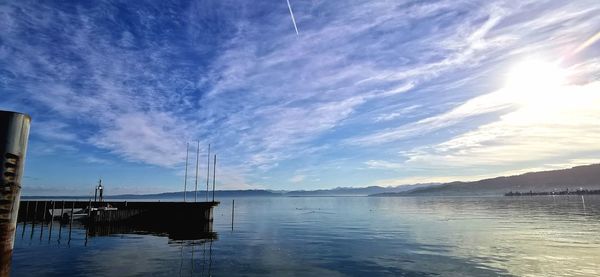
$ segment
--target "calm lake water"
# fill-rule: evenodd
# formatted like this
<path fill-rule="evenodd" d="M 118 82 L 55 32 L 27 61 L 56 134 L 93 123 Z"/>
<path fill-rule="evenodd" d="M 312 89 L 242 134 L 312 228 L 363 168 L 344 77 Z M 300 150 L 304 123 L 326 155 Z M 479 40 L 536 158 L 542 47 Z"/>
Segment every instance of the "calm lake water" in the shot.
<path fill-rule="evenodd" d="M 17 229 L 12 268 L 12 276 L 234 276 L 475 276 L 600 276 L 600 197 L 562 196 L 556 197 L 404 198 L 342 197 L 256 198 L 236 198 L 233 230 L 231 223 L 231 199 L 222 199 L 216 210 L 212 237 L 192 240 L 179 240 L 153 234 L 135 233 L 86 237 L 85 228 L 73 228 L 71 241 L 67 242 L 68 227 L 63 226 L 60 241 L 56 221 L 49 239 L 48 225 L 43 226 L 20 223 Z"/>

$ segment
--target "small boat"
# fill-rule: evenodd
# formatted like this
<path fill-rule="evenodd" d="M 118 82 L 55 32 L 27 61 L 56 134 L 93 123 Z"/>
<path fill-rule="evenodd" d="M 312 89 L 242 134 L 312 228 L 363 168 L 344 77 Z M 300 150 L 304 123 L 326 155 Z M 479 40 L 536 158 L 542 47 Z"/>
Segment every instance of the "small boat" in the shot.
<path fill-rule="evenodd" d="M 64 209 L 62 215 L 61 213 L 61 209 L 50 209 L 49 208 L 48 213 L 52 219 L 61 218 L 69 218 L 71 214 L 71 210 L 69 209 Z M 85 209 L 77 208 L 79 209 L 73 209 L 73 212 L 74 218 L 80 217 L 82 215 L 87 215 L 87 212 L 84 212 Z"/>
<path fill-rule="evenodd" d="M 115 211 L 119 209 L 108 204 L 107 206 L 99 207 L 92 207 L 90 211 L 90 207 L 73 209 L 72 213 L 70 209 L 65 209 L 61 215 L 61 209 L 49 209 L 48 212 L 52 219 L 56 219 L 57 218 L 64 221 L 69 221 L 73 216 L 73 220 L 81 220 L 86 219 L 91 212 L 100 211 L 100 212 L 105 211 Z"/>
<path fill-rule="evenodd" d="M 109 203 L 108 205 L 103 207 L 91 208 L 92 213 L 94 211 L 114 211 L 119 209 L 115 207 L 112 207 Z M 86 210 L 87 212 L 87 207 Z"/>

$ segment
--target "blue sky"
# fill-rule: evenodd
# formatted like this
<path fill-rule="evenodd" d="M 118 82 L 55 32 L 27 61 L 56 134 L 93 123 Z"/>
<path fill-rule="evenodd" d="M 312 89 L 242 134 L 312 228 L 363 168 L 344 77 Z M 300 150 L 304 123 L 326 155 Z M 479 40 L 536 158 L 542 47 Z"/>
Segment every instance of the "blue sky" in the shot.
<path fill-rule="evenodd" d="M 561 168 L 600 161 L 600 55 L 600 1 L 290 1 L 298 29 L 296 33 L 286 1 L 219 1 L 87 1 L 76 3 L 45 1 L 3 1 L 0 6 L 0 109 L 29 113 L 33 118 L 24 182 L 24 194 L 88 194 L 99 177 L 105 179 L 108 194 L 161 192 L 182 190 L 186 143 L 200 140 L 200 181 L 206 178 L 206 148 L 209 143 L 218 155 L 217 186 L 223 189 L 311 189 L 344 186 L 393 185 L 475 179 L 534 170 Z M 192 173 L 187 184 L 195 182 Z"/>

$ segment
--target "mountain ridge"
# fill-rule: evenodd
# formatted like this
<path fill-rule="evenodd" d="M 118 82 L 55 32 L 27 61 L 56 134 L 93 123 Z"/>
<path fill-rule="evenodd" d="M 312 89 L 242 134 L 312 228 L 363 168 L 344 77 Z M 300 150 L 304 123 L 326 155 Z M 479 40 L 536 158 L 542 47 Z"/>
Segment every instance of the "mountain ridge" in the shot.
<path fill-rule="evenodd" d="M 374 194 L 369 196 L 470 196 L 503 195 L 511 191 L 528 192 L 532 191 L 535 192 L 582 188 L 587 189 L 600 188 L 600 164 L 592 164 L 563 169 L 529 172 L 521 174 L 508 176 L 502 176 L 475 181 L 465 182 L 458 181 L 441 184 L 435 187 L 419 188 L 405 192 L 393 193 Z"/>
<path fill-rule="evenodd" d="M 421 187 L 426 187 L 436 185 L 435 183 L 427 184 L 402 185 L 393 187 L 373 186 L 355 188 L 353 187 L 338 187 L 331 189 L 307 190 L 294 190 L 290 191 L 282 190 L 266 190 L 262 189 L 240 190 L 215 190 L 215 197 L 287 197 L 310 196 L 367 196 L 374 193 L 395 192 L 399 192 L 413 189 Z M 183 191 L 177 192 L 169 192 L 149 194 L 131 194 L 105 195 L 104 199 L 135 199 L 178 198 L 183 198 Z M 61 198 L 68 199 L 87 199 L 91 196 L 22 196 L 23 199 Z M 187 191 L 185 196 L 189 199 L 193 199 L 195 195 L 194 191 Z M 206 198 L 206 191 L 198 191 L 197 194 L 200 199 Z M 212 192 L 209 192 L 209 197 L 212 198 Z"/>

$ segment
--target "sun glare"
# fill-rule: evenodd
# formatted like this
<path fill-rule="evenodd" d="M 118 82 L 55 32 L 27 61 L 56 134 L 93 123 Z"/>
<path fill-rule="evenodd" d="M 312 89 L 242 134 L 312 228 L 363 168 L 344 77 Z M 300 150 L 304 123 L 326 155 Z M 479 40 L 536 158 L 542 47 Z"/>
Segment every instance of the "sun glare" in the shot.
<path fill-rule="evenodd" d="M 542 90 L 559 87 L 564 84 L 566 74 L 564 70 L 556 63 L 547 62 L 542 60 L 534 59 L 530 59 L 521 62 L 512 68 L 508 75 L 507 82 L 507 88 L 523 90 L 532 90 L 532 92 Z"/>
<path fill-rule="evenodd" d="M 505 92 L 513 101 L 525 104 L 537 103 L 557 97 L 560 91 L 566 84 L 566 70 L 562 69 L 558 63 L 553 63 L 538 59 L 527 59 L 515 65 L 509 72 L 506 79 Z"/>

